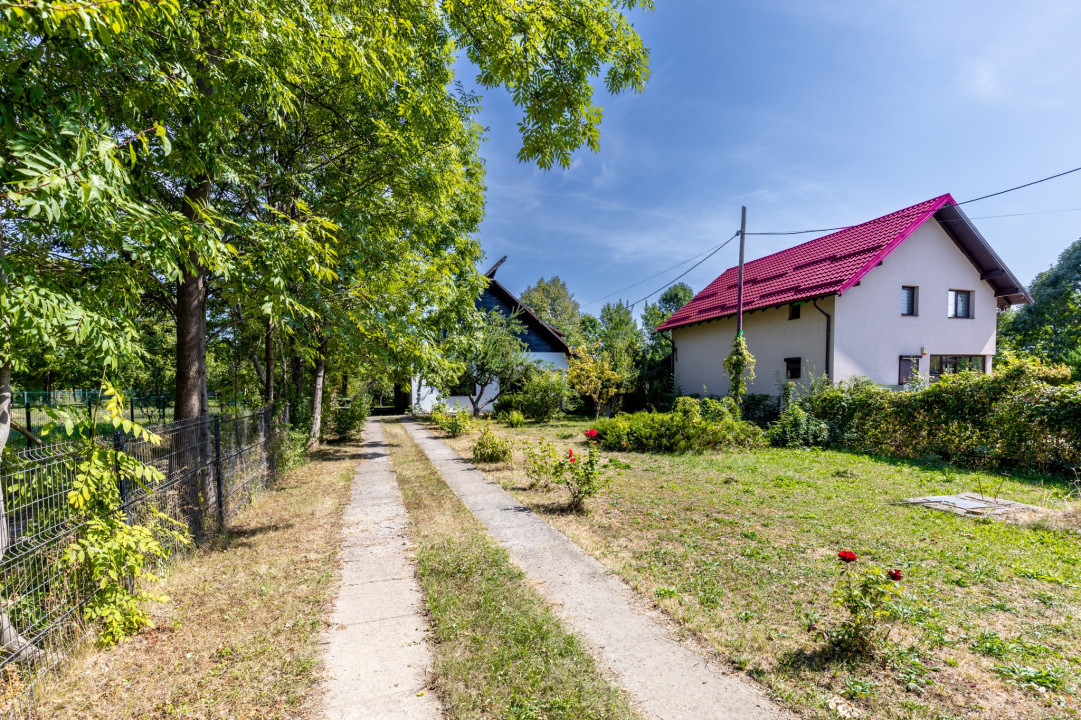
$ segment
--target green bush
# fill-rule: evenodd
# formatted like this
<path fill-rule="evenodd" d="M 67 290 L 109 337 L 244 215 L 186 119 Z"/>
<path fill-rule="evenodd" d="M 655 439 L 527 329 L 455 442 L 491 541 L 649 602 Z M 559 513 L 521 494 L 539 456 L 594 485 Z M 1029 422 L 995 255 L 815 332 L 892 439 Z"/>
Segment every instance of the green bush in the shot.
<path fill-rule="evenodd" d="M 524 414 L 517 410 L 511 410 L 501 413 L 498 417 L 499 421 L 508 427 L 513 428 L 519 428 L 523 426 L 526 420 Z"/>
<path fill-rule="evenodd" d="M 757 426 L 729 417 L 713 422 L 696 417 L 690 403 L 680 403 L 677 399 L 677 407 L 684 412 L 663 413 L 641 412 L 630 414 L 620 414 L 613 418 L 599 420 L 594 425 L 601 448 L 612 451 L 675 453 L 698 452 L 718 448 L 751 447 L 763 444 L 763 432 Z"/>
<path fill-rule="evenodd" d="M 586 500 L 596 495 L 607 486 L 608 481 L 603 477 L 608 463 L 603 463 L 595 443 L 590 442 L 586 456 L 576 455 L 571 449 L 562 463 L 562 471 L 554 479 L 559 483 L 567 487 L 569 494 L 568 508 L 575 511 L 581 510 Z"/>
<path fill-rule="evenodd" d="M 355 437 L 361 430 L 370 412 L 370 400 L 366 394 L 361 394 L 355 397 L 339 399 L 337 405 L 332 408 L 329 426 L 330 433 L 335 439 L 343 440 Z"/>
<path fill-rule="evenodd" d="M 779 447 L 800 446 L 815 446 L 825 444 L 829 434 L 829 430 L 825 422 L 819 420 L 808 413 L 797 404 L 792 404 L 783 412 L 778 420 L 771 425 L 767 431 L 767 436 L 772 444 Z"/>
<path fill-rule="evenodd" d="M 511 460 L 513 446 L 510 440 L 498 436 L 493 431 L 490 423 L 485 423 L 477 440 L 472 449 L 472 459 L 474 463 L 490 463 L 507 462 Z"/>
<path fill-rule="evenodd" d="M 741 418 L 754 423 L 760 427 L 764 428 L 779 418 L 780 413 L 778 397 L 772 395 L 760 393 L 749 393 L 743 397 Z"/>
<path fill-rule="evenodd" d="M 452 438 L 458 437 L 469 430 L 472 425 L 472 417 L 461 411 L 455 412 L 441 413 L 437 414 L 433 412 L 432 419 L 440 428 L 445 434 Z"/>
<path fill-rule="evenodd" d="M 565 409 L 572 394 L 564 373 L 552 370 L 539 370 L 529 374 L 515 391 L 502 393 L 495 405 L 496 412 L 501 414 L 516 410 L 527 418 L 545 423 Z"/>
<path fill-rule="evenodd" d="M 1029 361 L 1005 362 L 993 376 L 967 372 L 944 376 L 927 387 L 897 392 L 876 385 L 866 378 L 831 385 L 817 384 L 794 402 L 813 418 L 826 424 L 827 437 L 822 444 L 864 452 L 908 458 L 935 456 L 951 461 L 984 466 L 1024 466 L 1052 470 L 1066 470 L 1081 465 L 1081 385 L 1065 384 L 1070 375 L 1067 368 L 1049 367 Z"/>
<path fill-rule="evenodd" d="M 560 474 L 562 467 L 562 456 L 556 446 L 546 441 L 542 440 L 534 445 L 526 445 L 525 450 L 525 472 L 530 481 L 528 488 L 533 489 L 538 487 L 547 488 L 554 479 Z"/>
<path fill-rule="evenodd" d="M 301 430 L 291 429 L 286 432 L 281 433 L 277 449 L 278 453 L 278 469 L 283 472 L 302 466 L 307 460 L 307 444 L 309 437 L 309 433 Z"/>

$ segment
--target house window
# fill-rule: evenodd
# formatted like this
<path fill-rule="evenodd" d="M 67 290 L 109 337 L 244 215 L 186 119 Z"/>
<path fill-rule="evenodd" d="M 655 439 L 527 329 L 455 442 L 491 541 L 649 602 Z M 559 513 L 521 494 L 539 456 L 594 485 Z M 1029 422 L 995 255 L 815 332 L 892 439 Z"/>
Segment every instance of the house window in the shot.
<path fill-rule="evenodd" d="M 901 301 L 901 312 L 902 316 L 918 316 L 918 288 L 914 286 L 902 286 Z"/>
<path fill-rule="evenodd" d="M 899 356 L 899 376 L 898 385 L 904 386 L 911 380 L 914 374 L 919 372 L 919 366 L 920 356 Z"/>
<path fill-rule="evenodd" d="M 966 371 L 978 372 L 982 373 L 984 369 L 984 356 L 978 355 L 930 355 L 930 375 L 938 376 Z"/>
<path fill-rule="evenodd" d="M 795 357 L 793 358 L 785 358 L 784 360 L 786 367 L 786 378 L 790 380 L 799 379 L 801 376 L 801 370 L 802 362 L 800 357 Z"/>
<path fill-rule="evenodd" d="M 972 318 L 971 297 L 971 291 L 963 290 L 950 290 L 948 297 L 948 317 L 967 318 Z"/>
<path fill-rule="evenodd" d="M 789 307 L 788 320 L 794 320 L 799 319 L 801 315 L 801 308 L 799 304 L 790 304 Z"/>

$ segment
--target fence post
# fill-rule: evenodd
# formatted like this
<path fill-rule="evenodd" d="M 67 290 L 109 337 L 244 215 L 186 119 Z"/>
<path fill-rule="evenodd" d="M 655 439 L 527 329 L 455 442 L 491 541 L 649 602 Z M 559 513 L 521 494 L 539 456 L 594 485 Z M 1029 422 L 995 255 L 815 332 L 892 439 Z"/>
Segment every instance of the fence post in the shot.
<path fill-rule="evenodd" d="M 118 428 L 113 434 L 114 464 L 114 471 L 116 476 L 116 480 L 121 502 L 121 508 L 126 510 L 127 500 L 127 485 L 121 473 L 119 454 L 124 450 L 124 444 L 125 436 Z"/>
<path fill-rule="evenodd" d="M 31 403 L 29 397 L 29 392 L 24 391 L 24 397 L 25 415 L 26 427 L 29 432 L 33 432 L 32 422 Z"/>
<path fill-rule="evenodd" d="M 221 414 L 214 416 L 213 421 L 212 430 L 214 443 L 215 463 L 215 480 L 216 498 L 221 529 L 224 530 L 225 526 L 225 511 L 223 485 L 222 454 L 221 449 Z"/>

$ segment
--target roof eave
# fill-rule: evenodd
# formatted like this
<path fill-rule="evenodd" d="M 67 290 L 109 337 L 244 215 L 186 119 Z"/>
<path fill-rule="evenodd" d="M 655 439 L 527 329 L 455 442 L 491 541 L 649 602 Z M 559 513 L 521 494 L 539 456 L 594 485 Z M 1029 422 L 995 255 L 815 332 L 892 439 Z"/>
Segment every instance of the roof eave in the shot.
<path fill-rule="evenodd" d="M 981 275 L 981 280 L 987 282 L 995 292 L 996 298 L 1006 301 L 1007 305 L 1032 304 L 1033 298 L 1025 287 L 1005 264 L 960 207 L 954 202 L 939 209 L 935 214 L 935 219 L 979 271 Z"/>

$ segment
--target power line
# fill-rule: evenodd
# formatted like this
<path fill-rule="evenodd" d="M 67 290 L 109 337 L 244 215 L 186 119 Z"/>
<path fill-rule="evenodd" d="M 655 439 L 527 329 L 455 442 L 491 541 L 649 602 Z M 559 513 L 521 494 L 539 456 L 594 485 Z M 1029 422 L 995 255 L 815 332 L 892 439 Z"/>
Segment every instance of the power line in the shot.
<path fill-rule="evenodd" d="M 956 203 L 957 207 L 1016 191 L 1081 171 L 1081 166 L 1020 185 Z M 747 235 L 762 236 L 779 236 L 834 232 L 847 229 L 855 225 L 837 227 L 789 231 L 761 232 L 746 233 Z M 869 222 L 880 222 L 891 221 L 909 216 L 914 217 L 922 213 L 912 213 L 908 215 L 889 215 Z"/>
<path fill-rule="evenodd" d="M 726 246 L 733 240 L 741 234 L 737 231 L 734 235 L 720 245 L 701 260 L 683 273 L 667 283 L 667 284 L 631 304 L 632 308 L 638 304 L 646 300 L 650 297 L 666 289 L 680 279 L 688 274 Z"/>
<path fill-rule="evenodd" d="M 722 246 L 715 248 L 708 248 L 700 253 L 684 260 L 655 274 L 637 282 L 608 294 L 598 299 L 583 303 L 583 307 L 589 306 L 601 301 L 609 298 L 617 294 L 642 284 L 662 275 L 700 257 L 704 254 L 717 249 Z"/>

